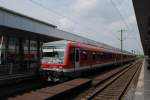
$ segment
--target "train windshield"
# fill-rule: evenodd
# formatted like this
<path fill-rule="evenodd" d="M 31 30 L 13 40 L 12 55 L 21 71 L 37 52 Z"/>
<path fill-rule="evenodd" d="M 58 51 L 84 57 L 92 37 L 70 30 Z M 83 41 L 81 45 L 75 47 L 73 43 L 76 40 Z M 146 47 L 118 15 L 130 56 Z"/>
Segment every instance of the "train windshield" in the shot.
<path fill-rule="evenodd" d="M 59 64 L 57 63 L 62 64 L 64 62 L 65 48 L 64 46 L 43 46 L 43 54 L 42 63 L 50 63 L 48 64 L 53 63 L 54 64 L 55 63 Z"/>

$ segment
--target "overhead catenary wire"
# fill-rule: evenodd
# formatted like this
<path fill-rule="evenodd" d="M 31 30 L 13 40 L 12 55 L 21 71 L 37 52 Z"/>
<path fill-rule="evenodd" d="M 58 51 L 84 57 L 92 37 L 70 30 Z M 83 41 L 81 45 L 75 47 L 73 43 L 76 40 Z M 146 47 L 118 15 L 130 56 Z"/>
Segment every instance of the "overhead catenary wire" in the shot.
<path fill-rule="evenodd" d="M 129 26 L 130 34 L 129 34 L 125 37 L 125 41 L 127 39 L 131 39 L 136 41 L 137 43 L 137 41 L 140 42 L 137 36 L 136 36 L 132 33 L 135 31 L 134 28 L 135 24 L 134 26 L 133 23 L 128 23 L 128 27 L 129 25 L 130 27 Z M 130 2 L 125 1 L 123 1 L 124 3 L 121 5 L 125 5 L 123 6 L 126 7 L 125 4 L 126 2 L 126 6 L 127 5 L 132 5 L 131 8 L 133 9 L 131 10 L 133 13 L 134 14 L 134 10 L 133 6 L 132 2 L 131 1 L 130 4 L 127 4 L 128 3 Z M 130 12 L 128 11 L 130 10 L 124 9 L 123 13 L 124 11 L 123 15 L 124 13 L 124 16 L 129 16 Z M 136 15 L 132 15 L 134 16 Z M 127 40 L 126 42 L 128 42 Z M 136 17 L 134 17 L 134 18 L 135 18 Z M 136 23 L 136 22 L 135 21 L 135 23 Z M 137 31 L 138 31 L 138 30 L 137 29 Z"/>
<path fill-rule="evenodd" d="M 131 27 L 128 27 L 128 30 L 129 28 L 130 33 L 127 37 L 127 38 L 131 38 L 129 37 L 133 35 L 134 34 L 130 34 L 135 31 L 133 29 L 134 25 L 130 25 L 132 24 L 128 22 L 127 25 Z M 130 14 L 129 10 L 124 9 L 123 13 L 124 11 L 123 15 L 124 13 L 124 16 L 128 16 Z M 122 1 L 125 2 L 125 1 L 126 0 Z M 125 3 L 124 6 L 125 8 Z M 127 3 L 127 2 L 126 1 L 126 3 Z M 123 4 L 122 3 L 122 5 L 123 5 Z M 120 13 L 121 13 L 121 12 L 120 11 Z"/>
<path fill-rule="evenodd" d="M 131 38 L 133 39 L 133 38 L 136 39 L 138 41 L 137 37 L 131 37 L 131 35 L 135 35 L 133 34 L 134 30 L 133 29 L 134 29 L 134 26 L 132 25 L 132 23 L 129 23 L 129 22 L 125 22 L 128 21 L 125 18 L 127 18 L 128 17 L 129 18 L 130 16 L 129 15 L 131 14 L 131 12 L 129 12 L 129 10 L 126 9 L 124 9 L 123 13 L 122 12 L 121 13 L 119 7 L 116 6 L 117 7 L 117 9 L 114 7 L 115 8 L 115 12 L 116 10 L 119 11 L 120 15 L 119 17 L 121 17 L 121 20 L 124 21 L 123 24 L 125 24 L 125 25 L 128 28 L 129 32 L 128 33 L 131 33 L 127 35 L 125 37 L 122 37 L 122 39 L 124 41 L 124 40 L 131 39 Z M 127 7 L 125 6 L 124 2 L 126 2 L 126 0 L 124 0 L 122 1 L 122 6 Z M 73 12 L 78 14 L 78 12 L 72 10 Z M 118 40 L 121 40 L 119 37 Z M 109 28 L 106 28 L 109 29 Z M 127 30 L 124 30 L 127 31 Z M 124 18 L 124 17 L 126 17 Z M 109 30 L 109 31 L 111 31 Z M 114 2 L 115 3 L 115 2 Z M 128 2 L 129 3 L 129 2 Z M 116 4 L 115 4 L 116 5 Z M 131 5 L 131 4 L 130 4 Z M 66 5 L 65 5 L 66 6 Z"/>
<path fill-rule="evenodd" d="M 124 20 L 124 17 L 120 11 L 116 4 L 113 0 L 110 0 L 110 1 L 113 6 L 118 12 L 119 15 L 127 29 L 130 30 L 130 36 L 129 34 L 126 38 L 127 39 L 129 39 L 131 35 L 134 35 L 132 34 L 131 33 L 134 31 L 133 28 L 129 27 L 128 23 L 127 25 L 125 18 Z M 126 10 L 125 10 L 126 12 L 128 11 Z M 123 2 L 126 0 L 122 1 Z M 125 13 L 125 12 L 124 11 L 124 13 Z M 131 24 L 131 26 L 132 26 L 132 25 Z"/>
<path fill-rule="evenodd" d="M 84 24 L 82 23 L 76 22 L 75 20 L 64 15 L 63 14 L 56 11 L 51 8 L 47 7 L 40 3 L 33 0 L 28 0 L 31 2 L 36 5 L 41 7 L 42 8 L 47 10 L 47 11 L 55 13 L 57 15 L 68 19 L 76 24 L 80 25 L 80 27 L 82 26 L 83 27 L 83 25 L 80 24 Z M 86 24 L 86 26 L 84 26 L 86 29 L 87 31 L 87 29 L 93 32 L 95 31 L 96 33 L 100 33 L 101 32 L 96 32 L 93 28 L 92 30 L 90 26 L 89 28 Z M 91 41 L 95 41 L 96 43 L 98 43 L 102 44 L 106 46 L 106 44 L 99 42 L 96 42 L 97 41 L 93 40 Z M 111 48 L 116 49 L 114 47 L 107 45 L 108 48 L 113 49 Z M 87 39 L 91 39 L 90 40 L 92 39 L 89 38 Z"/>
<path fill-rule="evenodd" d="M 80 14 L 80 13 L 74 10 L 68 9 L 70 10 L 74 13 L 78 14 L 79 16 Z M 104 29 L 110 31 L 112 34 L 112 31 L 110 29 L 103 26 Z M 64 6 L 68 6 L 65 2 L 65 4 L 60 0 L 59 2 L 63 3 Z M 88 21 L 89 21 L 89 20 L 88 19 Z M 91 23 L 92 23 L 92 22 L 91 21 Z"/>
<path fill-rule="evenodd" d="M 63 14 L 58 12 L 54 10 L 49 7 L 47 7 L 40 3 L 34 0 L 29 0 L 29 1 L 38 6 L 40 6 L 40 7 L 45 9 L 53 13 L 55 13 L 55 14 L 64 18 L 66 18 L 75 24 L 80 25 L 80 27 L 82 27 L 83 29 L 83 27 L 92 32 L 98 33 L 100 32 L 98 32 L 90 26 L 90 27 L 86 25 L 83 25 L 83 23 L 80 23 L 73 19 L 67 16 L 63 15 Z M 81 24 L 82 24 L 82 25 L 81 26 Z"/>
<path fill-rule="evenodd" d="M 123 21 L 125 21 L 125 20 L 119 9 L 117 8 L 119 10 L 116 10 L 120 12 L 120 16 L 118 16 L 122 18 L 120 19 Z M 122 23 L 126 25 L 125 26 L 129 29 L 128 24 L 126 22 Z M 124 37 L 123 40 L 125 40 L 129 38 L 130 37 Z M 73 11 L 78 14 L 80 13 Z M 124 2 L 126 0 L 122 1 Z M 130 30 L 133 31 L 133 30 L 134 29 Z M 108 30 L 109 28 L 106 29 Z M 128 36 L 130 36 L 129 34 Z M 119 37 L 118 39 L 120 39 Z M 66 7 L 66 4 L 65 5 Z M 115 7 L 115 9 L 116 9 L 116 8 Z M 110 31 L 111 30 L 109 30 L 109 31 Z"/>
<path fill-rule="evenodd" d="M 86 24 L 87 25 L 83 25 L 83 23 L 80 23 L 75 20 L 67 16 L 62 14 L 63 13 L 60 13 L 57 11 L 49 7 L 47 7 L 44 5 L 34 0 L 29 0 L 29 1 L 38 6 L 40 6 L 40 7 L 45 9 L 49 11 L 50 12 L 52 12 L 60 17 L 60 16 L 64 18 L 66 18 L 72 22 L 79 25 L 80 24 L 80 26 L 86 28 L 86 29 L 92 31 L 90 32 L 100 33 L 95 30 L 90 26 L 90 27 Z M 124 23 L 124 19 L 123 16 L 119 13 L 120 16 L 122 20 L 126 27 L 128 27 L 126 23 L 125 21 Z M 118 11 L 120 10 L 117 8 L 115 8 L 119 10 Z M 113 1 L 112 0 L 112 2 L 113 2 Z M 115 5 L 115 4 L 114 3 L 114 5 Z"/>
<path fill-rule="evenodd" d="M 120 18 L 127 29 L 129 29 L 129 28 L 125 20 L 117 6 L 114 2 L 113 0 L 110 0 L 110 2 L 116 10 L 118 13 Z"/>
<path fill-rule="evenodd" d="M 129 28 L 128 25 L 126 22 L 127 20 L 124 19 L 124 17 L 117 6 L 116 3 L 115 4 L 113 0 L 110 0 L 110 1 L 113 6 L 118 12 L 120 19 L 124 20 L 123 21 L 123 23 L 130 32 L 129 36 L 128 34 L 124 39 L 123 37 L 124 40 L 129 39 L 133 39 L 133 38 L 137 40 L 135 41 L 138 41 L 137 37 L 133 36 L 135 37 L 131 37 L 134 35 L 132 34 L 134 31 L 132 27 L 133 27 L 131 24 Z M 126 15 L 125 17 L 127 17 Z M 126 11 L 127 13 L 127 10 Z"/>

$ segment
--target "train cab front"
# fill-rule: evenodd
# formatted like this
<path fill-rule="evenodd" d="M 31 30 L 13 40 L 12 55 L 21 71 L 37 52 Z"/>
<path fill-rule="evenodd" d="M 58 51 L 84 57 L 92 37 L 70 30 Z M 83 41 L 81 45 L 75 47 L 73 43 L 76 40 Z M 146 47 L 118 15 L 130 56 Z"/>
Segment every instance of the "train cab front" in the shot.
<path fill-rule="evenodd" d="M 48 81 L 54 81 L 52 82 L 60 81 L 64 76 L 64 72 L 63 70 L 65 66 L 64 62 L 65 56 L 66 46 L 62 45 L 52 45 L 48 44 L 50 45 L 44 45 L 43 48 L 43 52 L 42 56 L 43 55 L 41 60 L 40 73 L 41 71 L 42 78 L 46 79 Z"/>

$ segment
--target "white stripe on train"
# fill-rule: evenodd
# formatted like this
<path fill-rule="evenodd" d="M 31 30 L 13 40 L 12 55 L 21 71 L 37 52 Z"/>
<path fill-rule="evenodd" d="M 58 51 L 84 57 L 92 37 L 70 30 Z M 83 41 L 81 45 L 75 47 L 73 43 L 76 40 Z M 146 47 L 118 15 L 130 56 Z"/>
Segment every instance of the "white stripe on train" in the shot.
<path fill-rule="evenodd" d="M 102 64 L 90 65 L 92 66 L 88 65 L 90 66 L 85 66 L 74 68 L 65 69 L 61 68 L 41 68 L 44 70 L 59 71 L 66 72 L 70 72 L 82 70 L 90 69 L 91 67 L 91 69 L 100 67 L 114 64 L 121 63 L 121 61 L 114 61 L 114 62 Z M 127 60 L 122 61 L 125 62 L 129 60 Z"/>

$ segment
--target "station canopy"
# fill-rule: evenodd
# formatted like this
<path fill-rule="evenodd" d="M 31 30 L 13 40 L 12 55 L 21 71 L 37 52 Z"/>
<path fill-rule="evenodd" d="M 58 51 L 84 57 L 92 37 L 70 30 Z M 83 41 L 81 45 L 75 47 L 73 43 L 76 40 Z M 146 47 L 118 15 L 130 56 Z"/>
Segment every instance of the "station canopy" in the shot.
<path fill-rule="evenodd" d="M 140 34 L 142 45 L 144 50 L 144 54 L 150 57 L 150 0 L 133 0 L 133 3 L 134 7 L 137 20 L 137 22 Z"/>

